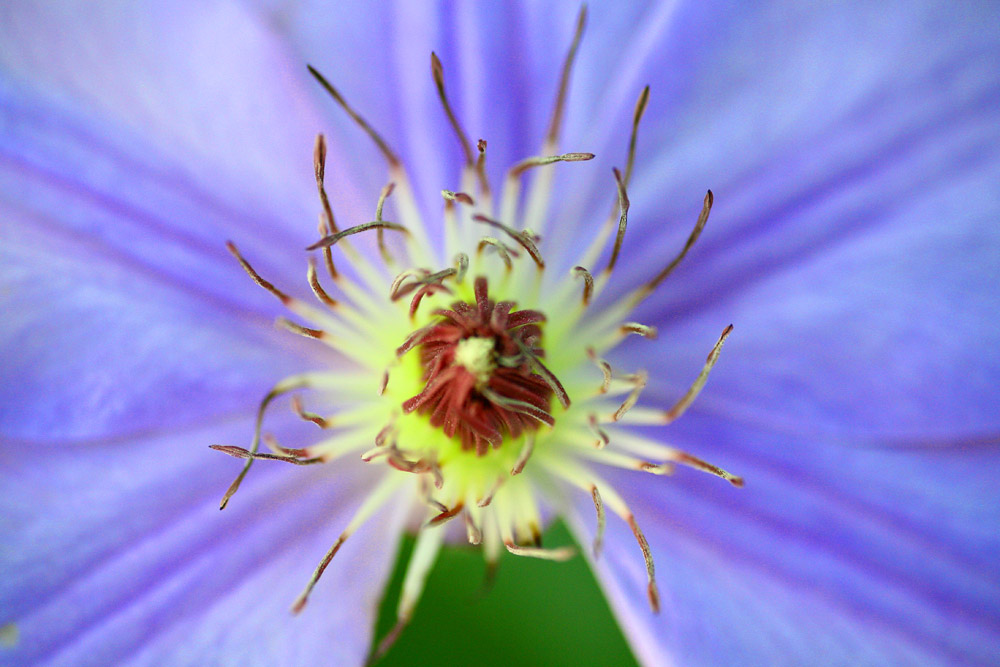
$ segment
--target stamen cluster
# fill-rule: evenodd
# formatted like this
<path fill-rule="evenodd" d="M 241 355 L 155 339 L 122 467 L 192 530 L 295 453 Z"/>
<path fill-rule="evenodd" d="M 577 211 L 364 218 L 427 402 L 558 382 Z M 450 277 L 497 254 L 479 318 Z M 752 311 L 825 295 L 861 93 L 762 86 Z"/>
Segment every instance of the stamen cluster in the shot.
<path fill-rule="evenodd" d="M 533 431 L 542 423 L 552 426 L 556 423 L 550 409 L 553 390 L 543 377 L 532 372 L 532 360 L 545 355 L 539 346 L 544 315 L 534 309 L 511 312 L 517 305 L 511 301 L 495 302 L 488 297 L 487 279 L 480 277 L 475 280 L 475 305 L 458 301 L 451 308 L 434 311 L 442 320 L 424 330 L 420 338 L 420 356 L 426 371 L 426 386 L 421 392 L 403 403 L 403 411 L 428 415 L 431 425 L 442 429 L 447 438 L 458 437 L 464 450 L 474 449 L 479 455 L 484 455 L 490 447 L 499 448 L 506 438 L 518 438 L 527 431 Z"/>

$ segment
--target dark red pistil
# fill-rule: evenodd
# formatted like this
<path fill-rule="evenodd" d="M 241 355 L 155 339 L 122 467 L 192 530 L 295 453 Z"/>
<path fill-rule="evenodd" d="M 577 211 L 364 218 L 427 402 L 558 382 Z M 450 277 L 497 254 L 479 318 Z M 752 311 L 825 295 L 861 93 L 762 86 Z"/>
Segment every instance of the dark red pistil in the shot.
<path fill-rule="evenodd" d="M 538 359 L 544 354 L 539 345 L 541 334 L 539 324 L 545 321 L 544 314 L 533 310 L 513 311 L 516 303 L 509 301 L 495 302 L 488 298 L 487 279 L 480 277 L 475 280 L 475 304 L 456 302 L 450 308 L 435 311 L 441 320 L 422 331 L 400 350 L 408 349 L 417 342 L 425 373 L 426 386 L 421 392 L 403 403 L 403 411 L 429 415 L 432 426 L 441 428 L 448 437 L 458 436 L 464 449 L 475 449 L 480 456 L 501 445 L 505 436 L 514 438 L 538 428 L 541 423 L 553 425 L 555 420 L 550 411 L 554 389 L 561 390 L 554 378 L 534 373 L 534 368 L 551 376 Z M 478 375 L 456 360 L 456 352 L 461 342 L 473 338 L 492 340 L 492 364 L 487 378 L 482 372 Z"/>

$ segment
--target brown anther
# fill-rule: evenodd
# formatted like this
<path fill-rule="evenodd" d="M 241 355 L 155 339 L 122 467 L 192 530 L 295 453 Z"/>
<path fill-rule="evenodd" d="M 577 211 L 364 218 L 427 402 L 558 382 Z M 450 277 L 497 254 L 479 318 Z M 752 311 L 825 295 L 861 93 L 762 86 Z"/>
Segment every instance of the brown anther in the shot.
<path fill-rule="evenodd" d="M 480 255 L 486 246 L 494 247 L 501 258 L 508 272 L 512 269 L 512 265 L 511 254 L 508 248 L 497 239 L 493 237 L 483 237 L 477 247 L 477 251 Z"/>
<path fill-rule="evenodd" d="M 588 417 L 588 422 L 591 429 L 598 438 L 594 443 L 594 447 L 598 449 L 603 449 L 611 442 L 607 432 L 600 428 L 598 417 L 594 414 L 590 414 Z"/>
<path fill-rule="evenodd" d="M 308 260 L 308 272 L 307 277 L 311 288 L 314 294 L 320 302 L 332 309 L 337 309 L 339 305 L 337 301 L 330 296 L 322 286 L 319 280 L 314 259 L 311 256 Z M 326 249 L 325 254 L 330 250 Z"/>
<path fill-rule="evenodd" d="M 472 217 L 477 222 L 484 223 L 502 230 L 528 252 L 539 269 L 544 269 L 545 265 L 544 261 L 535 243 L 535 238 L 530 234 L 525 231 L 517 231 L 502 223 L 481 214 L 477 214 Z"/>
<path fill-rule="evenodd" d="M 455 282 L 459 285 L 463 283 L 467 271 L 469 267 L 469 257 L 464 253 L 458 253 L 455 258 L 456 267 Z"/>
<path fill-rule="evenodd" d="M 275 322 L 276 325 L 293 333 L 307 337 L 317 339 L 323 339 L 327 337 L 326 331 L 302 326 L 283 317 L 278 317 Z"/>
<path fill-rule="evenodd" d="M 604 273 L 609 273 L 614 269 L 622 247 L 627 226 L 628 213 L 630 205 L 622 175 L 616 167 L 613 171 L 616 181 L 618 192 L 618 197 L 620 214 L 618 230 L 610 259 Z"/>
<path fill-rule="evenodd" d="M 478 156 L 475 167 L 480 186 L 481 193 L 488 197 L 490 193 L 490 188 L 487 176 L 485 170 L 485 165 L 487 142 L 483 139 L 479 139 L 477 143 Z"/>
<path fill-rule="evenodd" d="M 469 206 L 474 206 L 475 203 L 472 197 L 466 193 L 462 192 L 456 192 L 448 190 L 441 190 L 442 195 L 446 201 L 456 201 Z"/>
<path fill-rule="evenodd" d="M 375 218 L 375 222 L 383 222 L 382 215 L 383 210 L 386 199 L 391 195 L 395 188 L 395 183 L 391 182 L 383 187 L 377 202 Z M 384 227 L 377 227 L 377 244 L 381 255 L 386 263 L 391 265 L 393 262 L 392 258 L 385 245 L 384 236 Z"/>
<path fill-rule="evenodd" d="M 634 387 L 618 409 L 612 416 L 612 421 L 619 421 L 636 403 L 648 380 L 648 375 L 644 372 L 640 372 L 629 379 Z"/>
<path fill-rule="evenodd" d="M 412 299 L 409 310 L 409 316 L 411 320 L 415 319 L 418 308 L 424 296 L 438 292 L 445 292 L 450 294 L 453 292 L 447 287 L 437 283 L 428 283 L 417 290 Z"/>
<path fill-rule="evenodd" d="M 323 211 L 320 214 L 319 231 L 322 236 L 327 236 L 338 231 L 333 211 L 324 184 L 327 149 L 324 134 L 317 134 L 314 146 L 314 173 Z M 325 264 L 329 275 L 336 280 L 339 274 L 334 265 L 331 252 L 328 248 L 323 250 Z"/>
<path fill-rule="evenodd" d="M 593 554 L 595 558 L 599 557 L 602 549 L 604 532 L 606 528 L 606 518 L 604 506 L 602 498 L 596 485 L 591 485 L 591 494 L 594 505 L 597 518 L 597 524 L 592 549 Z"/>
<path fill-rule="evenodd" d="M 483 497 L 477 500 L 477 506 L 480 508 L 486 508 L 491 504 L 496 493 L 503 484 L 505 480 L 505 477 L 499 476 Z"/>
<path fill-rule="evenodd" d="M 526 438 L 518 457 L 511 471 L 511 475 L 514 476 L 523 472 L 524 468 L 533 452 L 535 442 L 535 438 L 533 434 L 529 434 Z"/>
<path fill-rule="evenodd" d="M 574 275 L 584 278 L 584 288 L 582 298 L 582 302 L 584 306 L 589 305 L 593 293 L 594 285 L 594 280 L 592 274 L 584 266 L 575 266 L 573 270 Z"/>
<path fill-rule="evenodd" d="M 658 333 L 656 328 L 654 327 L 633 322 L 626 322 L 620 326 L 621 333 L 626 335 L 631 334 L 639 335 L 647 339 L 654 340 L 656 339 Z"/>
<path fill-rule="evenodd" d="M 468 511 L 462 515 L 466 526 L 468 540 L 471 545 L 479 545 L 482 541 L 482 533 L 479 527 L 474 522 Z"/>
<path fill-rule="evenodd" d="M 603 376 L 601 386 L 598 391 L 599 394 L 606 394 L 610 389 L 612 378 L 612 369 L 609 363 L 605 360 L 598 357 L 595 350 L 589 346 L 586 351 L 588 356 L 598 367 L 601 371 Z"/>
<path fill-rule="evenodd" d="M 635 537 L 640 547 L 647 570 L 647 592 L 650 606 L 653 613 L 659 613 L 660 605 L 659 594 L 655 579 L 655 570 L 652 555 L 647 541 L 644 535 L 632 514 L 628 514 L 625 518 Z"/>
<path fill-rule="evenodd" d="M 315 424 L 322 429 L 327 429 L 331 426 L 330 422 L 319 415 L 305 410 L 301 398 L 297 395 L 292 397 L 291 403 L 293 410 L 301 419 Z"/>

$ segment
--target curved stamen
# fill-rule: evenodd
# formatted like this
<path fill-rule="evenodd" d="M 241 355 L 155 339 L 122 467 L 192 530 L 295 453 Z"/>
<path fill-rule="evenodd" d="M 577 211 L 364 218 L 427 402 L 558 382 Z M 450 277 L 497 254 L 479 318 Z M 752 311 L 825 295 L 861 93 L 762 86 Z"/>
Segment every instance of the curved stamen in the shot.
<path fill-rule="evenodd" d="M 573 274 L 584 279 L 584 288 L 582 298 L 582 304 L 585 306 L 589 305 L 593 293 L 594 285 L 594 280 L 592 275 L 584 266 L 575 266 L 573 269 Z"/>
<path fill-rule="evenodd" d="M 314 259 L 309 256 L 308 261 L 307 279 L 317 299 L 332 309 L 337 309 L 339 305 L 337 301 L 331 297 L 322 286 L 319 280 Z"/>
<path fill-rule="evenodd" d="M 491 190 L 485 170 L 485 166 L 487 142 L 483 139 L 479 139 L 477 143 L 478 156 L 476 162 L 475 169 L 479 181 L 481 193 L 485 199 L 490 200 Z"/>
<path fill-rule="evenodd" d="M 401 225 L 394 223 L 382 221 L 371 221 L 335 233 L 327 236 L 307 247 L 306 250 L 314 250 L 333 246 L 342 239 L 348 236 L 373 229 L 389 229 L 409 235 L 409 231 Z"/>
<path fill-rule="evenodd" d="M 714 200 L 713 192 L 708 189 L 703 202 L 703 206 L 695 225 L 685 244 L 677 256 L 652 279 L 633 294 L 630 301 L 633 305 L 643 300 L 657 288 L 677 267 L 700 236 L 707 222 Z"/>
<path fill-rule="evenodd" d="M 549 126 L 546 136 L 546 142 L 553 145 L 557 143 L 562 124 L 570 77 L 578 50 L 586 24 L 587 14 L 587 8 L 584 4 L 579 12 L 573 38 L 561 71 L 557 93 Z"/>
<path fill-rule="evenodd" d="M 581 152 L 573 152 L 558 155 L 544 156 L 538 156 L 527 158 L 516 164 L 508 171 L 508 178 L 518 178 L 526 171 L 531 168 L 553 164 L 559 162 L 569 162 L 588 161 L 593 159 L 595 155 L 591 153 Z"/>
<path fill-rule="evenodd" d="M 620 332 L 625 335 L 634 334 L 650 340 L 656 339 L 658 333 L 656 328 L 648 325 L 644 325 L 640 323 L 632 322 L 625 322 L 620 327 Z"/>
<path fill-rule="evenodd" d="M 639 372 L 630 379 L 634 387 L 622 404 L 612 416 L 612 421 L 618 421 L 636 404 L 641 393 L 648 381 L 648 375 L 644 372 Z"/>
<path fill-rule="evenodd" d="M 605 360 L 598 357 L 594 349 L 590 346 L 586 351 L 589 358 L 595 363 L 602 373 L 603 378 L 602 383 L 597 394 L 606 394 L 610 390 L 612 379 L 612 369 L 609 363 Z"/>
<path fill-rule="evenodd" d="M 281 461 L 291 463 L 297 465 L 311 465 L 324 462 L 320 457 L 304 459 L 293 455 L 273 454 L 269 454 L 257 452 L 252 452 L 246 449 L 235 446 L 219 445 L 209 445 L 210 449 L 216 450 L 234 457 L 249 460 L 255 460 L 259 459 Z"/>
<path fill-rule="evenodd" d="M 225 508 L 229 500 L 236 492 L 249 470 L 258 451 L 261 438 L 261 429 L 264 415 L 269 404 L 276 398 L 282 395 L 298 389 L 308 388 L 311 384 L 301 376 L 292 376 L 280 382 L 269 391 L 262 400 L 258 408 L 255 421 L 254 434 L 250 450 L 248 452 L 247 462 L 225 493 L 220 503 L 220 510 Z"/>
<path fill-rule="evenodd" d="M 505 541 L 504 545 L 509 552 L 514 555 L 554 561 L 565 561 L 570 559 L 576 555 L 576 549 L 571 546 L 560 547 L 551 549 L 536 547 L 530 547 L 517 545 L 512 541 Z"/>
<path fill-rule="evenodd" d="M 614 167 L 613 171 L 616 181 L 618 193 L 620 216 L 617 235 L 608 264 L 604 270 L 604 274 L 610 274 L 616 265 L 623 242 L 627 224 L 627 217 L 630 204 L 626 191 L 622 176 L 618 169 Z"/>
<path fill-rule="evenodd" d="M 392 475 L 386 475 L 378 487 L 371 492 L 344 530 L 334 543 L 316 568 L 305 588 L 300 594 L 292 606 L 292 613 L 299 614 L 305 606 L 312 591 L 333 558 L 347 539 L 392 497 L 392 493 L 401 485 L 402 476 Z"/>
<path fill-rule="evenodd" d="M 528 434 L 516 461 L 510 473 L 513 476 L 520 474 L 524 469 L 533 452 L 535 442 L 535 438 L 534 434 Z"/>
<path fill-rule="evenodd" d="M 477 247 L 477 251 L 480 255 L 485 247 L 488 246 L 494 247 L 501 258 L 508 273 L 512 268 L 512 262 L 510 254 L 506 246 L 494 237 L 483 237 Z"/>
<path fill-rule="evenodd" d="M 467 165 L 471 167 L 473 164 L 473 153 L 468 139 L 450 104 L 445 91 L 443 68 L 437 55 L 433 51 L 431 54 L 431 64 L 432 74 L 438 93 L 439 98 L 445 111 L 451 125 L 460 143 L 465 159 Z"/>
<path fill-rule="evenodd" d="M 503 231 L 526 250 L 532 258 L 539 269 L 544 269 L 545 264 L 538 249 L 530 235 L 522 231 L 518 231 L 511 228 L 498 221 L 481 214 L 477 214 L 472 217 L 477 221 L 497 228 Z"/>
<path fill-rule="evenodd" d="M 456 273 L 455 282 L 460 285 L 464 282 L 465 276 L 469 267 L 469 258 L 467 254 L 463 253 L 459 253 L 455 256 L 456 268 Z"/>
<path fill-rule="evenodd" d="M 329 235 L 338 231 L 332 208 L 324 184 L 327 149 L 324 135 L 320 133 L 316 138 L 314 148 L 314 174 L 323 210 L 320 216 L 320 234 Z M 339 277 L 332 258 L 332 253 L 328 248 L 323 251 L 326 268 L 332 279 L 336 280 Z"/>
<path fill-rule="evenodd" d="M 305 410 L 300 396 L 294 395 L 291 400 L 293 411 L 303 420 L 313 423 L 322 429 L 327 429 L 331 427 L 331 423 L 326 419 L 315 413 L 309 412 Z"/>
<path fill-rule="evenodd" d="M 664 423 L 670 423 L 682 415 L 695 399 L 705 385 L 709 374 L 720 356 L 722 345 L 733 329 L 733 325 L 729 324 L 725 329 L 707 357 L 706 362 L 699 374 L 686 393 L 668 410 L 664 414 Z"/>
<path fill-rule="evenodd" d="M 362 129 L 375 143 L 391 167 L 397 167 L 401 164 L 398 156 L 392 151 L 384 140 L 364 118 L 353 108 L 333 85 L 311 65 L 306 65 L 309 71 L 336 102 Z"/>
<path fill-rule="evenodd" d="M 306 337 L 321 340 L 329 340 L 329 334 L 321 329 L 310 328 L 296 323 L 284 317 L 277 317 L 275 323 L 277 326 L 293 333 Z"/>
<path fill-rule="evenodd" d="M 637 141 L 637 134 L 640 122 L 644 114 L 647 107 L 650 95 L 650 88 L 647 84 L 641 92 L 634 109 L 632 127 L 631 129 L 623 181 L 623 184 L 626 188 L 631 179 L 634 163 Z"/>
<path fill-rule="evenodd" d="M 622 180 L 623 186 L 627 189 L 631 179 L 635 156 L 637 141 L 637 134 L 640 122 L 648 104 L 650 93 L 648 84 L 640 94 L 635 107 L 627 153 L 626 164 Z M 619 217 L 620 207 L 620 199 L 616 197 L 607 218 L 582 256 L 581 263 L 586 264 L 592 264 L 598 257 L 613 227 L 615 218 Z"/>
<path fill-rule="evenodd" d="M 441 193 L 443 197 L 446 201 L 457 201 L 469 206 L 474 206 L 475 203 L 472 197 L 466 193 L 462 192 L 456 192 L 448 190 L 442 190 Z"/>
<path fill-rule="evenodd" d="M 591 485 L 591 493 L 597 518 L 597 524 L 592 548 L 594 557 L 598 558 L 601 552 L 603 543 L 603 538 L 606 526 L 606 518 L 604 506 L 602 498 L 596 485 Z"/>
<path fill-rule="evenodd" d="M 382 215 L 383 208 L 386 200 L 392 193 L 395 187 L 395 183 L 391 182 L 383 187 L 377 202 L 375 217 L 375 222 L 383 222 Z M 377 244 L 381 255 L 384 261 L 388 264 L 393 264 L 394 262 L 385 245 L 384 238 L 384 227 L 377 227 Z"/>

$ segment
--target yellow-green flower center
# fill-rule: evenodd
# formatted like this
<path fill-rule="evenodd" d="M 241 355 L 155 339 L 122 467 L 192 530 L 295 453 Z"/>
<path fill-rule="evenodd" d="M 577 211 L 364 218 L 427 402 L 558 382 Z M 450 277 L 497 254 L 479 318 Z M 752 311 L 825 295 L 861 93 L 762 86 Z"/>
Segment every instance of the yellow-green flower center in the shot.
<path fill-rule="evenodd" d="M 475 379 L 477 388 L 486 385 L 496 367 L 495 352 L 494 353 L 495 341 L 492 337 L 480 337 L 476 336 L 461 340 L 455 345 L 454 363 L 466 369 Z"/>

